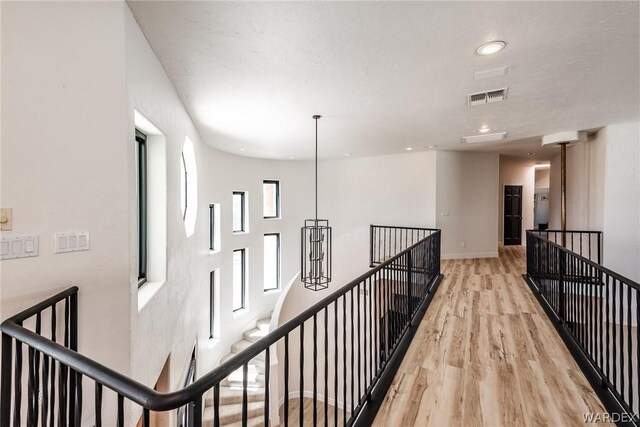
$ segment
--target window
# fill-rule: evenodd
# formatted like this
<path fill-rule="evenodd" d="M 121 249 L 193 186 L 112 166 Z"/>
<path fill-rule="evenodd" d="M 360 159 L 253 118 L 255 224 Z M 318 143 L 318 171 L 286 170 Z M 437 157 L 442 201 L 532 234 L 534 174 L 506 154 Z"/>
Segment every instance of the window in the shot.
<path fill-rule="evenodd" d="M 214 338 L 215 334 L 215 299 L 216 277 L 216 270 L 210 272 L 209 297 L 209 325 L 210 339 Z"/>
<path fill-rule="evenodd" d="M 209 204 L 209 219 L 210 223 L 209 238 L 209 247 L 210 251 L 215 251 L 220 249 L 219 232 L 219 224 L 218 219 L 220 215 L 219 209 L 219 205 L 215 204 Z"/>
<path fill-rule="evenodd" d="M 137 229 L 138 251 L 138 287 L 142 286 L 147 280 L 147 184 L 147 147 L 146 149 L 147 136 L 136 129 L 135 135 L 136 147 L 137 183 Z"/>
<path fill-rule="evenodd" d="M 276 233 L 264 234 L 264 268 L 263 272 L 264 276 L 264 291 L 279 289 L 280 285 L 280 234 Z"/>
<path fill-rule="evenodd" d="M 233 311 L 237 311 L 245 308 L 245 297 L 246 275 L 246 250 L 244 249 L 233 250 Z"/>
<path fill-rule="evenodd" d="M 266 219 L 280 218 L 280 185 L 279 181 L 271 180 L 263 180 L 263 217 Z"/>
<path fill-rule="evenodd" d="M 233 232 L 245 232 L 246 218 L 246 192 L 233 192 Z"/>
<path fill-rule="evenodd" d="M 186 163 L 185 159 L 184 150 L 181 154 L 181 165 L 180 163 L 181 169 L 181 208 L 183 221 L 185 221 L 188 204 L 188 180 Z"/>

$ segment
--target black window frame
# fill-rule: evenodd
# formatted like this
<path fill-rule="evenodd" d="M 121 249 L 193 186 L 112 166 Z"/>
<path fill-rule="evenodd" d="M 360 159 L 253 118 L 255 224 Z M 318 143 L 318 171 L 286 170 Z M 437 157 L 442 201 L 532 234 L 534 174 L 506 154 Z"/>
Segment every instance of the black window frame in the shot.
<path fill-rule="evenodd" d="M 281 219 L 281 211 L 280 188 L 280 180 L 263 180 L 263 219 Z M 276 188 L 276 216 L 265 216 L 264 211 L 264 206 L 265 202 L 264 197 L 265 197 L 264 186 L 267 184 L 274 184 Z"/>
<path fill-rule="evenodd" d="M 209 293 L 210 291 L 209 300 L 209 333 L 210 331 L 209 339 L 213 339 L 215 336 L 215 310 L 216 312 L 215 303 L 215 297 L 216 275 L 216 270 L 210 271 L 210 278 Z"/>
<path fill-rule="evenodd" d="M 246 191 L 233 191 L 233 196 L 237 195 L 241 196 L 241 210 L 240 214 L 241 222 L 241 229 L 235 229 L 234 227 L 233 220 L 232 223 L 233 233 L 242 233 L 246 232 Z M 235 209 L 235 205 L 236 204 L 232 203 L 232 208 Z M 235 218 L 235 211 L 232 213 Z"/>
<path fill-rule="evenodd" d="M 232 250 L 234 255 L 237 251 L 241 253 L 241 289 L 241 306 L 237 308 L 233 306 L 233 298 L 232 301 L 232 308 L 233 312 L 237 312 L 245 309 L 246 307 L 246 253 L 246 248 Z M 232 282 L 235 286 L 235 277 L 232 277 Z M 235 269 L 233 269 L 232 273 L 235 274 Z M 233 263 L 233 257 L 232 260 Z"/>
<path fill-rule="evenodd" d="M 147 135 L 137 129 L 135 131 L 136 168 L 137 172 L 136 190 L 137 196 L 137 219 L 138 259 L 138 289 L 147 282 L 148 252 L 148 223 L 147 219 L 148 205 L 147 145 Z"/>
<path fill-rule="evenodd" d="M 272 288 L 264 288 L 264 277 L 263 280 L 263 290 L 264 292 L 279 290 L 281 287 L 281 233 L 265 233 L 263 239 L 263 249 L 264 247 L 264 237 L 271 236 L 277 236 L 276 255 L 276 260 L 277 264 L 276 269 L 276 287 Z"/>
<path fill-rule="evenodd" d="M 217 250 L 216 243 L 216 218 L 215 214 L 216 204 L 209 204 L 209 219 L 210 223 L 209 238 L 209 251 L 213 251 Z"/>

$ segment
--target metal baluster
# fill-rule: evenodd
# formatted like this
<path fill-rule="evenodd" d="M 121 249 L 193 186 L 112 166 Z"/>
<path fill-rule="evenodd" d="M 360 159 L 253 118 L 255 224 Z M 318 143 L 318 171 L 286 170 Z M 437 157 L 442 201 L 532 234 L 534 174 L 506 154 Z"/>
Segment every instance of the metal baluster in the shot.
<path fill-rule="evenodd" d="M 14 383 L 14 412 L 13 410 L 14 418 L 14 427 L 20 427 L 21 423 L 21 401 L 22 379 L 22 342 L 15 340 L 15 354 Z"/>
<path fill-rule="evenodd" d="M 313 425 L 316 426 L 317 424 L 317 378 L 318 374 L 317 370 L 317 316 L 315 313 L 313 316 Z"/>
<path fill-rule="evenodd" d="M 270 425 L 269 421 L 270 413 L 270 347 L 265 348 L 265 379 L 264 412 L 264 426 L 268 427 Z"/>
<path fill-rule="evenodd" d="M 299 418 L 300 426 L 302 427 L 304 422 L 304 406 L 303 402 L 304 392 L 304 322 L 300 324 L 300 364 L 299 368 L 300 384 L 299 410 Z"/>
<path fill-rule="evenodd" d="M 50 404 L 49 423 L 50 427 L 54 427 L 55 415 L 56 393 L 56 362 L 52 357 L 51 361 L 50 384 Z M 54 303 L 51 308 L 51 340 L 56 343 L 57 323 L 57 310 L 56 303 Z"/>
<path fill-rule="evenodd" d="M 248 414 L 248 389 L 247 391 L 248 385 L 248 363 L 243 364 L 243 377 L 242 412 L 242 426 L 245 427 L 247 426 Z"/>
<path fill-rule="evenodd" d="M 75 426 L 81 426 L 82 414 L 82 374 L 78 372 L 71 371 L 75 373 L 75 378 L 76 386 L 75 384 L 74 412 Z"/>
<path fill-rule="evenodd" d="M 360 400 L 360 396 L 362 396 L 361 381 L 361 366 L 362 362 L 361 360 L 362 352 L 361 329 L 361 311 L 360 302 L 361 298 L 360 289 L 361 291 L 360 284 L 358 282 L 356 295 L 357 297 L 357 337 L 358 363 L 358 401 Z"/>
<path fill-rule="evenodd" d="M 200 396 L 197 396 L 193 403 L 194 403 L 194 427 L 201 427 L 202 425 L 202 395 L 198 395 Z M 244 427 L 246 427 L 246 418 L 243 422 Z"/>
<path fill-rule="evenodd" d="M 605 294 L 606 320 L 606 327 L 605 354 L 604 358 L 606 363 L 606 373 L 607 377 L 611 378 L 610 363 L 610 325 L 610 303 L 609 305 L 610 297 L 609 299 L 610 291 L 610 277 L 607 273 L 605 282 L 606 284 Z"/>
<path fill-rule="evenodd" d="M 118 394 L 117 399 L 117 427 L 124 427 L 124 398 L 122 395 Z"/>
<path fill-rule="evenodd" d="M 631 336 L 632 338 L 631 301 L 631 287 L 625 286 L 626 291 L 627 295 L 627 337 L 628 374 L 628 398 L 629 406 L 633 408 L 633 380 L 632 382 L 633 374 L 633 364 L 632 343 Z M 640 325 L 635 326 L 640 328 Z"/>
<path fill-rule="evenodd" d="M 612 290 L 612 325 L 613 329 L 612 334 L 613 342 L 612 340 L 613 360 L 612 358 L 613 366 L 613 381 L 612 383 L 617 390 L 617 354 L 616 350 L 618 341 L 617 338 L 616 315 L 616 300 L 617 290 L 616 281 L 617 280 L 613 279 L 612 284 L 613 285 Z"/>
<path fill-rule="evenodd" d="M 218 383 L 214 385 L 213 393 L 214 415 L 214 427 L 220 427 L 220 415 L 219 411 L 220 407 L 220 384 Z M 288 395 L 285 395 L 285 402 L 288 402 Z M 285 425 L 287 421 L 285 418 Z"/>
<path fill-rule="evenodd" d="M 12 370 L 11 370 L 13 351 L 13 338 L 3 333 L 1 336 L 2 345 L 1 368 L 1 374 L 3 381 L 0 382 L 0 427 L 10 427 L 11 403 Z M 19 345 L 17 341 L 15 345 Z"/>
<path fill-rule="evenodd" d="M 48 408 L 49 400 L 48 393 L 50 384 L 46 383 L 49 379 L 49 356 L 43 353 L 43 359 L 42 382 L 42 401 L 41 424 L 44 427 L 45 427 L 47 422 L 48 416 Z"/>
<path fill-rule="evenodd" d="M 342 321 L 343 327 L 343 425 L 346 426 L 347 422 L 347 383 L 347 365 L 346 367 L 347 359 L 347 348 L 346 337 L 347 333 L 346 318 L 346 293 L 342 296 L 343 302 L 343 323 Z"/>
<path fill-rule="evenodd" d="M 354 359 L 355 361 L 354 354 L 355 349 L 354 342 L 354 304 L 353 287 L 350 291 L 350 305 L 351 327 L 351 375 L 351 386 L 350 390 L 351 404 L 351 414 L 354 414 L 355 405 L 354 396 L 355 389 L 354 374 L 355 366 Z"/>
<path fill-rule="evenodd" d="M 335 364 L 334 371 L 334 422 L 336 427 L 338 426 L 338 381 L 339 367 L 338 354 L 339 350 L 338 348 L 339 344 L 338 335 L 338 300 L 336 299 L 333 304 L 334 304 L 334 366 Z"/>
<path fill-rule="evenodd" d="M 95 391 L 94 396 L 95 404 L 94 402 L 95 410 L 95 427 L 102 427 L 102 384 L 95 382 Z"/>
<path fill-rule="evenodd" d="M 37 425 L 39 417 L 39 407 L 40 385 L 39 381 L 40 365 L 40 352 L 36 351 L 34 353 L 34 385 L 33 402 L 33 406 L 34 414 L 32 418 L 36 425 Z M 36 313 L 36 321 L 35 330 L 36 334 L 41 336 L 41 312 Z"/>
<path fill-rule="evenodd" d="M 284 371 L 284 385 L 285 389 L 284 396 L 284 407 L 285 427 L 288 427 L 289 423 L 289 337 L 288 333 L 284 336 L 285 350 L 285 358 L 284 362 L 285 366 Z"/>
<path fill-rule="evenodd" d="M 34 350 L 31 346 L 27 346 L 28 352 L 28 377 L 27 400 L 27 425 L 32 426 L 37 422 L 37 417 L 34 421 L 35 405 L 35 401 L 34 380 L 35 374 L 34 369 L 35 365 L 34 356 Z"/>
<path fill-rule="evenodd" d="M 620 328 L 620 350 L 619 354 L 620 356 L 620 382 L 621 386 L 620 391 L 620 395 L 624 397 L 625 383 L 625 374 L 624 351 L 624 304 L 623 283 L 620 281 L 619 292 L 620 308 L 619 312 Z"/>
<path fill-rule="evenodd" d="M 372 278 L 369 276 L 368 281 L 369 289 L 368 287 L 369 309 L 369 383 L 373 382 L 374 371 L 373 373 L 374 353 L 374 347 L 375 337 L 373 334 L 373 327 L 375 316 L 374 317 L 373 298 L 373 287 Z"/>
<path fill-rule="evenodd" d="M 329 413 L 328 402 L 329 398 L 328 377 L 328 353 L 329 349 L 328 340 L 328 305 L 324 307 L 324 422 L 325 426 L 328 426 L 328 419 Z"/>
<path fill-rule="evenodd" d="M 143 407 L 142 422 L 143 427 L 149 427 L 150 423 L 150 413 L 149 409 Z"/>
<path fill-rule="evenodd" d="M 638 401 L 638 405 L 635 409 L 636 412 L 640 412 L 640 290 L 635 289 L 636 301 L 636 366 L 637 392 L 639 395 Z"/>

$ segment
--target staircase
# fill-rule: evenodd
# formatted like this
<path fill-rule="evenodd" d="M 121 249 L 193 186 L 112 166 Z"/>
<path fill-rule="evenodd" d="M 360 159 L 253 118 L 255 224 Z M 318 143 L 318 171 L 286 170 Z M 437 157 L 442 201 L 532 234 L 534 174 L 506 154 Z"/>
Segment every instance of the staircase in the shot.
<path fill-rule="evenodd" d="M 242 367 L 234 372 L 226 379 L 220 383 L 220 394 L 219 413 L 220 425 L 229 426 L 242 426 L 243 378 Z M 248 406 L 247 426 L 257 426 L 264 425 L 264 410 L 265 370 L 264 352 L 249 362 L 248 371 L 248 390 L 247 394 Z M 256 327 L 245 332 L 242 339 L 231 346 L 231 353 L 221 359 L 221 364 L 230 359 L 269 333 L 271 316 L 256 321 Z M 206 395 L 203 419 L 203 427 L 214 427 L 214 413 L 213 392 L 211 391 Z"/>

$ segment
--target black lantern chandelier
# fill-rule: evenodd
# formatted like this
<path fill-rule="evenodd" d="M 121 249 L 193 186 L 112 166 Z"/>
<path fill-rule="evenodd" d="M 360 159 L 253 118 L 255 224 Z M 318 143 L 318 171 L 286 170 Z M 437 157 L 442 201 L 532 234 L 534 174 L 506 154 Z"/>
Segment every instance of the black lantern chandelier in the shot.
<path fill-rule="evenodd" d="M 331 280 L 331 229 L 328 220 L 318 219 L 318 121 L 322 116 L 314 114 L 315 127 L 315 219 L 306 219 L 304 225 L 301 230 L 301 263 L 302 261 L 301 270 L 302 281 L 305 285 L 305 288 L 316 291 L 327 289 L 328 285 Z"/>

